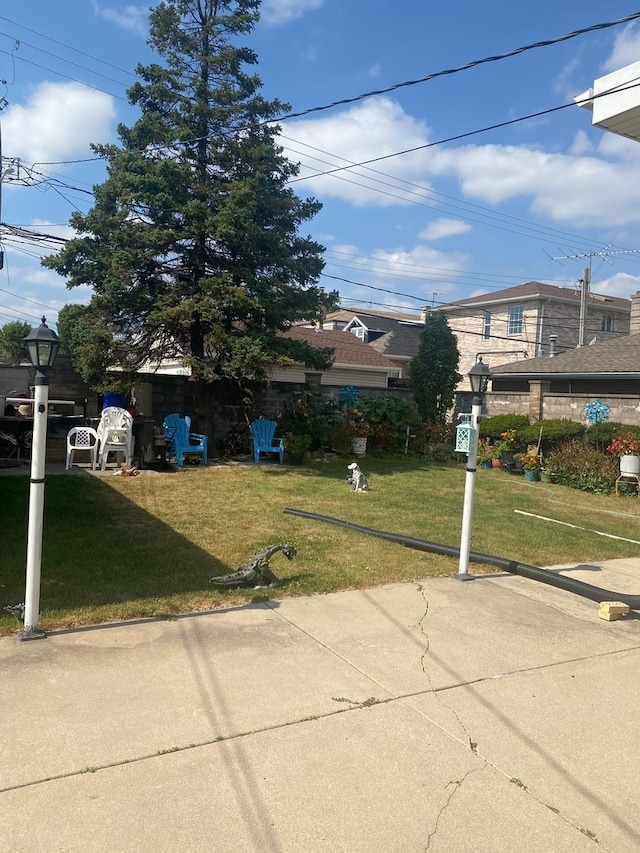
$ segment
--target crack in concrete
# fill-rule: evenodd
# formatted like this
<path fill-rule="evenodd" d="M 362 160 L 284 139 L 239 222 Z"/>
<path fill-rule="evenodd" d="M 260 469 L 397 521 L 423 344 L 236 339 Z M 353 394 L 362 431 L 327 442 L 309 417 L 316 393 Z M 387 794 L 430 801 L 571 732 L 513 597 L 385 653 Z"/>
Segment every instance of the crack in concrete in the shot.
<path fill-rule="evenodd" d="M 418 622 L 419 627 L 422 634 L 425 639 L 425 648 L 420 660 L 422 670 L 427 679 L 431 692 L 440 700 L 440 691 L 434 687 L 429 673 L 426 667 L 426 659 L 429 653 L 430 645 L 430 639 L 425 629 L 425 624 L 429 611 L 429 602 L 425 595 L 425 589 L 421 586 L 417 586 L 425 605 L 425 610 Z M 473 740 L 471 735 L 455 708 L 449 707 L 448 709 L 452 714 L 468 740 L 469 747 L 471 751 L 477 754 L 477 742 Z"/>
<path fill-rule="evenodd" d="M 448 808 L 454 797 L 468 777 L 473 773 L 485 769 L 486 765 L 482 767 L 472 768 L 466 772 L 460 780 L 452 780 L 445 785 L 445 790 L 452 786 L 451 790 L 437 813 L 434 826 L 427 838 L 426 844 L 424 850 L 427 852 L 438 830 L 441 818 Z"/>

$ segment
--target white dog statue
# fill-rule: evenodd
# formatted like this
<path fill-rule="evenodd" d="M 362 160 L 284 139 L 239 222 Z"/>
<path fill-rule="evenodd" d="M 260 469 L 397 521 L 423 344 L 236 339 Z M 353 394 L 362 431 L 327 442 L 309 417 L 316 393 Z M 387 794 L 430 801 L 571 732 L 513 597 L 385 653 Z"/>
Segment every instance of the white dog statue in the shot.
<path fill-rule="evenodd" d="M 355 462 L 348 465 L 349 475 L 347 478 L 347 482 L 351 485 L 352 491 L 357 492 L 365 492 L 369 490 L 369 487 L 367 479 L 359 467 L 358 463 Z"/>

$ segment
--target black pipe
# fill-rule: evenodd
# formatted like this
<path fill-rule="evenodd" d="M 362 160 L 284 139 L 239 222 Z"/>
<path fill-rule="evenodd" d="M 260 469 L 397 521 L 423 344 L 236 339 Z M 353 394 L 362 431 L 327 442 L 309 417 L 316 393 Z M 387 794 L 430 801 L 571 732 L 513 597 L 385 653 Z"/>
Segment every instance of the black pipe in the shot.
<path fill-rule="evenodd" d="M 472 562 L 493 565 L 507 572 L 545 583 L 565 590 L 597 602 L 610 601 L 619 601 L 626 604 L 633 610 L 640 610 L 640 595 L 631 595 L 606 590 L 561 574 L 551 570 L 547 570 L 499 557 L 471 551 L 468 558 Z M 418 550 L 430 552 L 452 557 L 459 557 L 460 549 L 407 536 L 373 529 L 335 518 L 292 508 L 285 508 L 284 512 L 290 514 L 339 525 L 363 533 L 385 539 Z"/>

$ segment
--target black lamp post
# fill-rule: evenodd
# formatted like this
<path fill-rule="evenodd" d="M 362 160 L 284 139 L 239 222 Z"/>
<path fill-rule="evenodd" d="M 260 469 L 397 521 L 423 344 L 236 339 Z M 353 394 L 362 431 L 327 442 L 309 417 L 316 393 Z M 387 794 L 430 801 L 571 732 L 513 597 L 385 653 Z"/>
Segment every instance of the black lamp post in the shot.
<path fill-rule="evenodd" d="M 25 597 L 24 627 L 18 636 L 22 641 L 44 637 L 45 633 L 38 628 L 39 616 L 41 564 L 44 505 L 44 493 L 49 381 L 47 374 L 48 370 L 53 364 L 59 348 L 59 339 L 55 332 L 48 328 L 44 316 L 38 329 L 34 329 L 23 339 L 27 344 L 32 365 L 36 368 L 35 389 L 33 404 L 33 437 L 32 441 L 29 510 L 27 541 L 26 588 Z"/>
<path fill-rule="evenodd" d="M 481 413 L 483 397 L 486 392 L 490 376 L 489 367 L 482 362 L 483 358 L 479 357 L 478 361 L 473 365 L 468 374 L 473 394 L 471 419 L 472 435 L 469 448 L 465 482 L 465 488 L 458 573 L 455 577 L 461 580 L 468 580 L 472 579 L 468 572 L 468 566 L 470 547 L 475 480 L 477 459 L 478 437 L 478 425 Z"/>

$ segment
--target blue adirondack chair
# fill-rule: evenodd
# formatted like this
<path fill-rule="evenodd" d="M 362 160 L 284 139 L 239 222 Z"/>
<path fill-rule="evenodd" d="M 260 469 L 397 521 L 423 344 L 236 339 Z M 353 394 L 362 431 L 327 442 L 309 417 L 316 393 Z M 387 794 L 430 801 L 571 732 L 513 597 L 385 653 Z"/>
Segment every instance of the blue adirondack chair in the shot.
<path fill-rule="evenodd" d="M 284 443 L 282 438 L 274 438 L 275 430 L 277 426 L 275 422 L 261 418 L 254 420 L 251 424 L 251 428 L 253 447 L 254 462 L 258 464 L 260 460 L 260 453 L 278 453 L 280 464 L 283 464 L 284 458 Z"/>
<path fill-rule="evenodd" d="M 191 417 L 182 418 L 177 414 L 171 414 L 164 419 L 165 438 L 167 445 L 167 457 L 169 461 L 174 460 L 179 467 L 184 467 L 184 456 L 200 455 L 203 467 L 207 464 L 208 454 L 207 436 L 191 432 Z"/>

